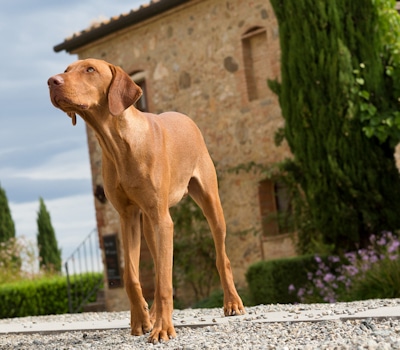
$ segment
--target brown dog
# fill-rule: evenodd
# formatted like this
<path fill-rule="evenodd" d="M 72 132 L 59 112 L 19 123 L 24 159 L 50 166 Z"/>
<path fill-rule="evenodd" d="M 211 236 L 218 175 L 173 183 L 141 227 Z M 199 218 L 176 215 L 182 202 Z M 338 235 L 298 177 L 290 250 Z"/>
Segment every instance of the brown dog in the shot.
<path fill-rule="evenodd" d="M 102 150 L 102 169 L 106 196 L 120 214 L 123 241 L 125 266 L 124 275 L 125 287 L 131 303 L 131 334 L 140 335 L 152 330 L 149 341 L 153 343 L 171 338 L 176 335 L 172 321 L 173 302 L 172 293 L 173 232 L 173 224 L 168 208 L 177 203 L 188 193 L 201 208 L 210 226 L 214 240 L 217 259 L 216 263 L 224 292 L 224 312 L 226 316 L 244 314 L 244 306 L 235 288 L 230 263 L 225 251 L 226 226 L 218 192 L 216 172 L 200 131 L 190 118 L 174 111 L 157 115 L 141 112 L 132 105 L 140 98 L 142 91 L 122 69 L 100 60 L 88 59 L 72 63 L 64 73 L 53 76 L 48 81 L 51 100 L 54 106 L 65 112 L 76 122 L 76 114 L 80 115 L 95 131 Z M 143 297 L 139 278 L 140 226 L 139 214 L 143 214 L 143 231 L 154 261 L 156 276 L 156 287 L 154 301 L 150 311 Z"/>

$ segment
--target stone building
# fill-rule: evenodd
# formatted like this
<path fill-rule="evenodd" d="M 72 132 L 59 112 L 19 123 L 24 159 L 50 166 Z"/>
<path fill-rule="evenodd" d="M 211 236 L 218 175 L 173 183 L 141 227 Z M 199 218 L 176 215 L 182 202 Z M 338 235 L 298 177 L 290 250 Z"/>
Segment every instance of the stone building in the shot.
<path fill-rule="evenodd" d="M 137 108 L 156 113 L 171 110 L 179 111 L 190 116 L 201 129 L 220 176 L 220 194 L 227 223 L 227 253 L 231 260 L 236 283 L 240 288 L 246 285 L 245 274 L 249 265 L 260 260 L 295 255 L 291 234 L 281 229 L 276 221 L 265 219 L 277 212 L 287 210 L 284 189 L 256 171 L 231 171 L 253 163 L 269 166 L 291 155 L 286 145 L 275 147 L 274 136 L 283 123 L 277 97 L 267 86 L 267 79 L 279 79 L 280 69 L 280 53 L 277 21 L 269 0 L 157 0 L 130 12 L 95 25 L 72 36 L 54 48 L 56 52 L 64 50 L 82 58 L 99 58 L 122 67 L 144 89 L 144 95 Z M 101 151 L 93 133 L 89 128 L 87 132 L 90 155 L 97 222 L 107 273 L 106 287 L 108 310 L 124 309 L 121 275 L 123 270 L 119 236 L 120 232 L 118 216 L 104 196 L 101 172 Z M 146 292 L 150 293 L 152 286 L 151 276 L 143 280 Z M 144 259 L 150 258 L 144 246 L 143 251 Z"/>

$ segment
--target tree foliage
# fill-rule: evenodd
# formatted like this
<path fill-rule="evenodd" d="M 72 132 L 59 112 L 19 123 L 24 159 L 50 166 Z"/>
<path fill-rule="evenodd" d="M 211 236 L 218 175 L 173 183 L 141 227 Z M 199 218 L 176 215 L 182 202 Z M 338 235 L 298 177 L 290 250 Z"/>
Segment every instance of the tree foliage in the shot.
<path fill-rule="evenodd" d="M 7 242 L 10 238 L 15 238 L 15 227 L 14 222 L 12 218 L 10 209 L 8 203 L 8 199 L 5 191 L 0 185 L 0 242 Z"/>
<path fill-rule="evenodd" d="M 400 181 L 394 158 L 394 143 L 392 137 L 381 137 L 369 127 L 375 123 L 374 118 L 379 116 L 381 123 L 398 108 L 398 90 L 392 78 L 399 75 L 397 66 L 393 64 L 391 74 L 388 74 L 388 64 L 394 56 L 388 55 L 387 37 L 382 18 L 384 4 L 395 4 L 386 0 L 373 0 L 359 1 L 333 0 L 329 1 L 301 0 L 288 2 L 283 0 L 271 0 L 279 25 L 281 49 L 281 83 L 273 82 L 269 85 L 278 95 L 285 123 L 281 136 L 287 141 L 295 158 L 285 163 L 285 171 L 300 187 L 310 224 L 307 230 L 299 232 L 301 240 L 311 242 L 310 232 L 320 232 L 325 243 L 332 244 L 336 250 L 350 250 L 367 243 L 369 235 L 384 230 L 394 230 L 400 227 Z M 310 246 L 304 246 L 302 250 L 310 250 Z"/>
<path fill-rule="evenodd" d="M 37 241 L 39 252 L 40 264 L 40 268 L 56 272 L 61 272 L 61 266 L 62 262 L 61 253 L 61 249 L 59 249 L 56 237 L 55 232 L 51 223 L 50 213 L 48 212 L 43 199 L 41 197 L 39 200 L 40 203 L 39 210 L 37 217 L 37 224 L 38 230 L 37 237 Z"/>
<path fill-rule="evenodd" d="M 380 56 L 382 70 L 381 75 L 383 88 L 381 93 L 376 93 L 373 86 L 371 86 L 369 77 L 365 70 L 365 64 L 360 62 L 360 68 L 356 67 L 354 71 L 356 83 L 352 90 L 355 99 L 359 107 L 359 116 L 363 124 L 363 130 L 368 137 L 376 137 L 382 142 L 389 142 L 393 145 L 400 143 L 400 30 L 400 17 L 395 7 L 396 0 L 376 0 L 372 2 L 376 7 L 378 13 L 376 27 L 376 34 L 380 47 L 378 47 Z"/>

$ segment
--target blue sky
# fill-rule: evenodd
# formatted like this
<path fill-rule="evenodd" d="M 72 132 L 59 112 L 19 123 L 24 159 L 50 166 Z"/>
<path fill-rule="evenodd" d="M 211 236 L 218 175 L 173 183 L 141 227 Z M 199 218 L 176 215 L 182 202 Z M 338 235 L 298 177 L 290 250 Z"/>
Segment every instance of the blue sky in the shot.
<path fill-rule="evenodd" d="M 25 0 L 1 0 L 0 27 L 0 184 L 6 191 L 16 228 L 17 236 L 24 236 L 35 242 L 37 230 L 36 219 L 39 206 L 39 196 L 43 198 L 49 211 L 59 244 L 62 248 L 64 260 L 73 250 L 96 226 L 89 160 L 84 121 L 78 118 L 76 127 L 72 126 L 70 118 L 52 106 L 48 95 L 47 79 L 54 74 L 63 72 L 67 65 L 77 59 L 78 56 L 53 52 L 53 46 L 62 42 L 65 38 L 90 26 L 92 22 L 106 19 L 129 11 L 149 2 L 142 0 L 76 0 L 62 1 L 46 0 L 29 2 Z"/>

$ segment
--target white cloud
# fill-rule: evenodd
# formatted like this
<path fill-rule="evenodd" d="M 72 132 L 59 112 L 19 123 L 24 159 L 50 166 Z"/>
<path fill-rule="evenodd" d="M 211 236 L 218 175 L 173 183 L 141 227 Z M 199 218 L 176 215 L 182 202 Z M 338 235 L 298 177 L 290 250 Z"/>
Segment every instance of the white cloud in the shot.
<path fill-rule="evenodd" d="M 88 155 L 87 157 L 83 156 L 82 152 L 88 153 L 88 149 L 75 149 L 70 151 L 61 152 L 53 156 L 46 162 L 36 167 L 31 168 L 27 168 L 22 171 L 15 172 L 13 173 L 14 177 L 18 177 L 33 180 L 54 180 L 77 179 L 91 179 L 90 169 Z"/>
<path fill-rule="evenodd" d="M 72 252 L 96 226 L 94 211 L 93 195 L 89 194 L 87 195 L 79 195 L 51 200 L 45 201 L 46 207 L 50 214 L 53 227 L 55 231 L 58 243 L 62 250 L 63 260 L 70 256 Z M 13 219 L 16 225 L 17 236 L 23 236 L 36 243 L 37 227 L 37 213 L 39 209 L 39 201 L 34 202 L 16 203 L 10 202 L 9 204 Z"/>

